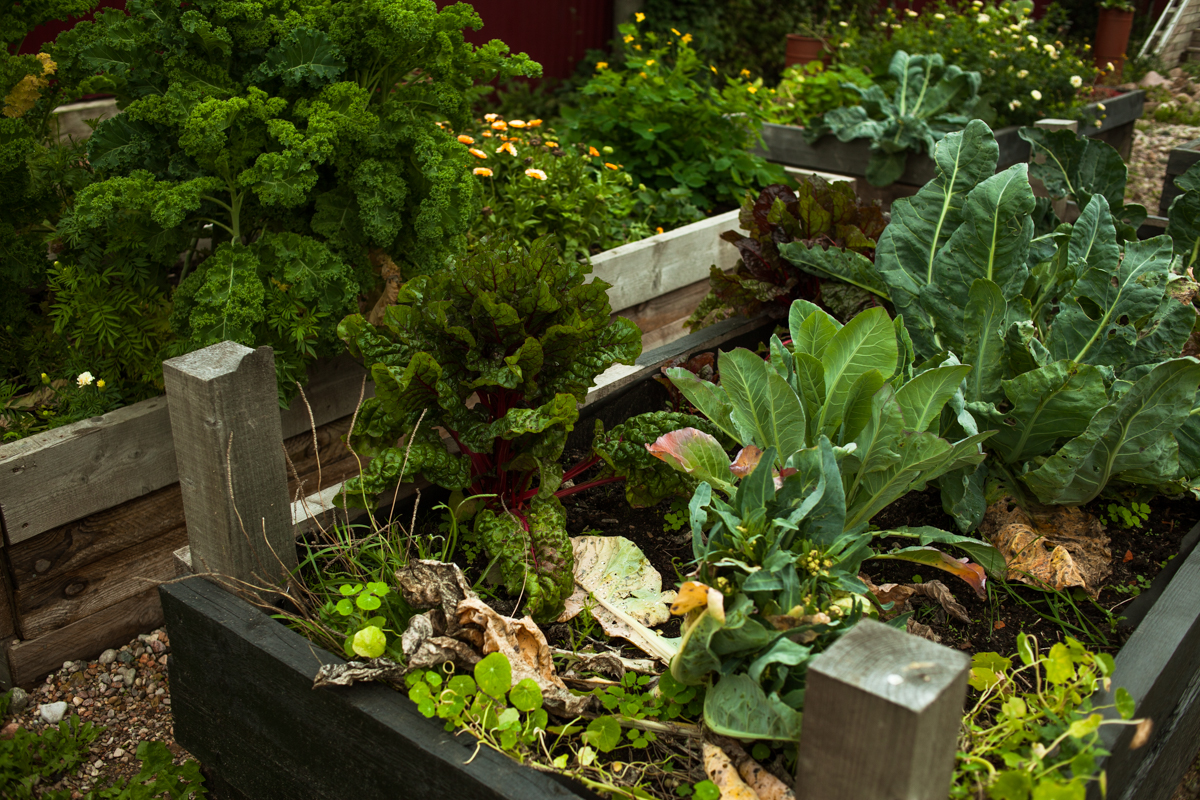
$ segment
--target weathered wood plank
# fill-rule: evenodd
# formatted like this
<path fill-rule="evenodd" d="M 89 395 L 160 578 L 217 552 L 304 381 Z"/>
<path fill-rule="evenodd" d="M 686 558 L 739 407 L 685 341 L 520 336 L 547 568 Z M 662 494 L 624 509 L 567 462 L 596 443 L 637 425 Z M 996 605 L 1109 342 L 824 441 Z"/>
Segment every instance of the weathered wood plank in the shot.
<path fill-rule="evenodd" d="M 161 582 L 176 577 L 171 553 L 188 541 L 187 529 L 180 526 L 143 543 L 73 569 L 34 579 L 16 587 L 15 598 L 19 629 L 23 639 L 35 639 L 88 617 L 141 593 Z"/>
<path fill-rule="evenodd" d="M 11 546 L 55 527 L 169 485 L 178 479 L 165 397 L 158 397 L 31 437 L 0 446 L 0 507 L 4 516 L 7 542 Z"/>
<path fill-rule="evenodd" d="M 4 549 L 0 549 L 0 640 L 14 636 L 17 631 L 16 615 L 11 580 L 11 571 L 8 561 L 8 555 Z"/>
<path fill-rule="evenodd" d="M 253 350 L 229 341 L 163 363 L 164 379 L 170 403 L 170 414 L 191 551 L 196 568 L 264 586 L 276 584 L 296 563 L 280 420 L 275 403 L 274 357 L 269 346 Z"/>
<path fill-rule="evenodd" d="M 48 673 L 60 668 L 64 661 L 94 658 L 105 649 L 128 642 L 139 634 L 149 632 L 162 624 L 163 617 L 157 589 L 153 587 L 137 595 L 81 620 L 36 639 L 15 642 L 8 648 L 8 658 L 13 684 L 28 687 Z"/>
<path fill-rule="evenodd" d="M 707 277 L 711 264 L 727 270 L 733 267 L 738 258 L 736 248 L 718 237 L 721 232 L 737 227 L 738 211 L 734 210 L 702 221 L 603 252 L 592 259 L 593 271 L 591 279 L 600 278 L 613 285 L 608 292 L 612 311 L 618 313 L 680 288 L 690 285 Z"/>
<path fill-rule="evenodd" d="M 0 692 L 5 691 L 14 687 L 13 678 L 9 663 L 9 651 L 13 644 L 19 641 L 15 636 L 0 639 Z"/>
<path fill-rule="evenodd" d="M 291 403 L 288 409 L 281 410 L 282 435 L 287 438 L 311 431 L 309 407 L 317 427 L 354 414 L 368 372 L 349 355 L 342 355 L 335 358 L 314 363 L 308 370 L 308 381 L 303 390 L 308 402 L 307 408 L 302 397 L 298 395 Z M 368 380 L 365 387 L 364 399 L 374 395 L 374 385 Z"/>
<path fill-rule="evenodd" d="M 204 581 L 194 578 L 162 587 L 162 597 L 172 641 L 172 703 L 177 741 L 236 790 L 255 800 L 320 800 L 392 797 L 400 790 L 405 800 L 468 798 L 475 800 L 544 800 L 582 797 L 547 775 L 530 770 L 485 747 L 472 757 L 475 742 L 447 733 L 437 721 L 423 718 L 404 694 L 378 685 L 312 690 L 312 679 L 320 664 L 342 662 L 251 606 Z"/>
<path fill-rule="evenodd" d="M 796 795 L 801 800 L 895 800 L 945 800 L 954 768 L 956 743 L 967 686 L 970 658 L 963 653 L 907 634 L 870 619 L 864 619 L 811 663 L 808 672 L 803 729 L 798 749 Z"/>
<path fill-rule="evenodd" d="M 634 322 L 643 333 L 643 351 L 654 348 L 647 346 L 647 338 L 658 332 L 662 329 L 690 316 L 709 291 L 710 283 L 707 277 L 641 304 L 623 310 L 612 316 L 625 318 Z M 655 348 L 667 342 L 662 342 L 654 345 Z"/>
<path fill-rule="evenodd" d="M 1168 216 L 1171 202 L 1183 192 L 1175 184 L 1175 179 L 1187 171 L 1191 166 L 1200 161 L 1200 138 L 1181 145 L 1173 149 L 1169 156 L 1160 197 L 1159 215 L 1164 217 Z"/>
<path fill-rule="evenodd" d="M 1108 797 L 1123 800 L 1167 800 L 1200 746 L 1200 708 L 1195 695 L 1200 691 L 1200 547 L 1189 554 L 1116 657 L 1116 666 L 1112 679 L 1112 692 L 1123 686 L 1135 699 L 1137 717 L 1152 719 L 1153 727 L 1149 741 L 1138 750 L 1129 749 L 1136 730 L 1128 726 L 1104 726 L 1100 729 L 1103 746 L 1113 754 L 1104 762 L 1108 777 Z M 1112 694 L 1101 692 L 1094 706 L 1112 705 Z"/>

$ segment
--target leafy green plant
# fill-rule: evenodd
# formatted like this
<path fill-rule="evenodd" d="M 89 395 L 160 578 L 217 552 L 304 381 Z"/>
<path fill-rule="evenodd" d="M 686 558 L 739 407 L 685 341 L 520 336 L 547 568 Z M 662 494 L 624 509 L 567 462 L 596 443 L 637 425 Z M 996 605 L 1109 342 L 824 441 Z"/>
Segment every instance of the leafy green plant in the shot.
<path fill-rule="evenodd" d="M 1062 24 L 1073 21 L 1048 14 L 1035 21 L 1032 3 L 1021 0 L 990 1 L 960 5 L 941 2 L 926 4 L 919 14 L 910 10 L 885 9 L 857 36 L 846 37 L 850 46 L 839 51 L 842 63 L 856 65 L 877 76 L 884 76 L 895 51 L 939 53 L 964 70 L 982 75 L 977 116 L 996 127 L 1017 124 L 1030 125 L 1042 118 L 1077 118 L 1085 100 L 1078 95 L 1079 89 L 1093 82 L 1096 72 L 1086 45 L 1063 41 Z M 1084 26 L 1090 39 L 1095 27 L 1094 20 L 1090 28 Z"/>
<path fill-rule="evenodd" d="M 652 32 L 640 33 L 637 24 L 624 24 L 619 27 L 629 47 L 625 51 L 623 68 L 601 61 L 593 78 L 580 90 L 578 106 L 563 112 L 572 138 L 593 147 L 612 146 L 616 158 L 635 179 L 656 191 L 687 187 L 691 203 L 705 211 L 738 203 L 746 189 L 784 181 L 783 168 L 749 152 L 758 141 L 763 112 L 755 97 L 761 87 L 732 77 L 721 90 L 716 87 L 710 67 L 699 60 L 686 34 L 664 40 Z"/>
<path fill-rule="evenodd" d="M 896 84 L 890 99 L 881 85 L 864 88 L 848 83 L 843 86 L 860 94 L 861 104 L 831 110 L 822 117 L 820 122 L 806 129 L 806 138 L 812 143 L 829 133 L 846 143 L 864 137 L 871 140 L 870 155 L 865 177 L 873 186 L 886 186 L 898 180 L 906 168 L 908 151 L 932 153 L 938 141 L 948 133 L 963 128 L 975 115 L 981 76 L 976 72 L 966 72 L 954 64 L 947 67 L 941 54 L 911 55 L 902 50 L 896 50 L 887 71 Z"/>
<path fill-rule="evenodd" d="M 727 273 L 713 265 L 710 274 L 710 291 L 686 323 L 693 331 L 736 313 L 750 315 L 766 310 L 773 318 L 786 318 L 793 299 L 823 300 L 828 306 L 844 313 L 838 315 L 848 318 L 863 305 L 873 302 L 870 294 L 839 281 L 822 283 L 780 256 L 779 246 L 798 240 L 810 247 L 846 248 L 872 258 L 876 240 L 886 226 L 880 205 L 860 201 L 846 182 L 830 183 L 814 175 L 799 181 L 796 191 L 779 183 L 767 187 L 756 197 L 748 192 L 739 214 L 739 225 L 747 234 L 727 230 L 721 237 L 735 245 L 741 257 L 733 272 Z"/>
<path fill-rule="evenodd" d="M 1113 705 L 1093 705 L 1098 690 L 1110 691 L 1114 662 L 1110 654 L 1089 652 L 1071 637 L 1041 653 L 1036 638 L 1021 632 L 1017 643 L 1019 663 L 993 652 L 974 655 L 969 683 L 980 697 L 964 716 L 950 798 L 961 799 L 985 796 L 999 800 L 1025 800 L 1031 797 L 1083 797 L 1090 782 L 1105 783 L 1099 761 L 1108 754 L 1100 742 L 1099 729 L 1106 725 L 1136 725 L 1134 700 L 1124 688 L 1116 688 Z M 1115 707 L 1120 719 L 1105 719 L 1101 712 Z"/>
<path fill-rule="evenodd" d="M 766 111 L 766 122 L 807 126 L 828 112 L 841 107 L 859 104 L 859 95 L 844 84 L 849 84 L 867 89 L 872 83 L 872 78 L 859 67 L 840 63 L 827 67 L 820 61 L 813 61 L 802 65 L 798 64 L 786 69 L 778 86 L 768 94 L 769 104 Z"/>
<path fill-rule="evenodd" d="M 356 657 L 375 658 L 381 656 L 387 648 L 388 640 L 382 628 L 388 623 L 384 616 L 370 614 L 379 609 L 390 590 L 385 582 L 370 582 L 366 584 L 342 584 L 338 590 L 342 597 L 334 606 L 336 613 L 345 619 L 348 633 L 343 649 L 348 658 Z"/>
<path fill-rule="evenodd" d="M 1182 268 L 1194 270 L 1200 260 L 1200 165 L 1194 165 L 1182 175 L 1175 179 L 1175 185 L 1184 192 L 1172 201 L 1168 213 L 1169 219 L 1166 234 L 1172 238 L 1176 254 L 1182 258 Z"/>
<path fill-rule="evenodd" d="M 225 339 L 274 348 L 283 397 L 315 356 L 337 353 L 336 323 L 377 285 L 369 254 L 393 260 L 405 277 L 440 269 L 446 258 L 461 251 L 465 233 L 480 207 L 471 154 L 435 121 L 467 122 L 471 84 L 501 75 L 535 75 L 539 68 L 524 56 L 510 57 L 499 40 L 477 48 L 464 42 L 462 28 L 478 28 L 482 21 L 465 3 L 439 10 L 427 3 L 353 1 L 333 7 L 314 0 L 295 0 L 249 9 L 212 0 L 188 3 L 130 0 L 128 14 L 110 10 L 77 27 L 60 49 L 70 61 L 98 75 L 84 84 L 116 95 L 125 112 L 100 124 L 88 143 L 88 162 L 102 179 L 78 194 L 72 211 L 58 226 L 56 327 L 80 348 L 101 358 L 128 339 L 140 357 L 122 351 L 116 367 L 125 380 L 144 381 L 155 376 L 162 346 L 178 354 Z"/>
<path fill-rule="evenodd" d="M 536 238 L 547 237 L 566 255 L 586 260 L 595 253 L 652 235 L 656 228 L 673 227 L 700 219 L 703 215 L 686 201 L 679 205 L 672 196 L 643 198 L 649 191 L 636 188 L 629 173 L 613 161 L 612 148 L 564 144 L 554 130 L 544 127 L 541 120 L 506 119 L 492 112 L 459 131 L 458 138 L 479 162 L 472 172 L 481 181 L 484 213 L 470 233 L 472 247 L 485 247 L 496 238 L 508 239 L 529 247 Z"/>
<path fill-rule="evenodd" d="M 1193 281 L 1172 269 L 1173 243 L 1168 236 L 1118 244 L 1118 223 L 1103 192 L 1092 193 L 1075 225 L 1061 226 L 1047 239 L 1034 241 L 1034 199 L 1023 163 L 994 175 L 999 150 L 988 126 L 973 120 L 963 132 L 947 136 L 934 152 L 938 176 L 913 197 L 893 204 L 891 222 L 880 238 L 874 265 L 859 254 L 786 246 L 783 254 L 814 274 L 858 280 L 873 273 L 879 290 L 902 315 L 918 359 L 942 359 L 949 350 L 974 368 L 965 384 L 963 415 L 1000 431 L 985 443 L 992 456 L 985 467 L 1019 498 L 1027 491 L 1044 503 L 1075 505 L 1088 503 L 1112 484 L 1176 492 L 1200 473 L 1197 429 L 1191 412 L 1200 382 L 1200 361 L 1179 355 L 1197 322 Z M 958 502 L 982 509 L 984 477 L 978 472 L 955 488 Z"/>
<path fill-rule="evenodd" d="M 1145 522 L 1149 520 L 1150 508 L 1147 503 L 1133 501 L 1126 505 L 1111 503 L 1106 506 L 1106 517 L 1111 523 L 1127 528 L 1141 528 Z"/>
<path fill-rule="evenodd" d="M 664 412 L 636 417 L 606 433 L 598 426 L 593 455 L 566 471 L 557 463 L 593 378 L 614 363 L 632 364 L 640 350 L 640 332 L 628 319 L 611 320 L 605 281 L 583 282 L 591 266 L 561 257 L 547 240 L 538 240 L 529 252 L 514 246 L 481 248 L 437 274 L 407 281 L 378 328 L 357 314 L 341 322 L 340 333 L 354 355 L 371 368 L 377 395 L 364 403 L 350 438 L 357 452 L 374 458 L 348 489 L 349 501 L 369 506 L 369 497 L 392 489 L 396 482 L 422 476 L 438 485 L 487 499 L 455 506 L 463 520 L 474 515 L 474 533 L 497 562 L 509 591 L 523 597 L 536 620 L 554 619 L 573 588 L 573 556 L 564 525 L 565 513 L 559 498 L 600 484 L 626 480 L 626 497 L 635 505 L 653 504 L 673 493 L 686 493 L 693 483 L 649 456 L 643 447 L 665 431 L 693 424 L 694 416 Z M 603 461 L 600 475 L 566 488 L 562 485 Z M 454 449 L 435 432 L 435 425 L 448 432 Z"/>

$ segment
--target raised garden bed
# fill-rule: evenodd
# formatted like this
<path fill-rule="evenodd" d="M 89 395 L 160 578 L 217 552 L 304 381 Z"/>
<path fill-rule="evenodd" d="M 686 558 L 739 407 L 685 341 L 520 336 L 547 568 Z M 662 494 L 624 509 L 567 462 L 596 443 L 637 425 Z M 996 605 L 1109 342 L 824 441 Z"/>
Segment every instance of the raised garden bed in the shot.
<path fill-rule="evenodd" d="M 1183 174 L 1196 163 L 1200 161 L 1200 138 L 1186 143 L 1172 149 L 1169 157 L 1165 174 L 1158 212 L 1160 216 L 1167 217 L 1171 203 L 1175 197 L 1182 193 L 1175 185 L 1175 179 Z"/>
<path fill-rule="evenodd" d="M 175 576 L 172 553 L 187 543 L 166 397 L 158 397 L 0 447 L 0 520 L 5 534 L 0 546 L 0 687 L 30 684 L 68 659 L 88 658 L 160 623 L 162 615 L 153 584 Z M 609 294 L 615 314 L 632 319 L 643 330 L 645 351 L 684 336 L 683 322 L 707 291 L 710 265 L 730 269 L 737 261 L 736 249 L 719 239 L 719 233 L 737 226 L 736 210 L 594 256 L 594 275 L 614 284 Z M 286 449 L 312 501 L 294 503 L 293 524 L 306 527 L 309 514 L 324 512 L 341 481 L 358 471 L 358 461 L 339 443 L 357 403 L 365 372 L 347 358 L 313 369 L 306 392 L 314 420 L 298 398 L 281 417 Z M 593 396 L 604 397 L 642 374 L 637 368 L 618 367 L 606 374 Z M 323 462 L 319 486 L 310 424 L 316 423 Z M 294 481 L 288 494 L 296 501 L 300 482 Z"/>
<path fill-rule="evenodd" d="M 808 143 L 801 127 L 768 123 L 763 126 L 763 147 L 756 151 L 771 161 L 787 165 L 849 175 L 864 179 L 859 181 L 859 192 L 880 191 L 865 182 L 865 171 L 869 158 L 869 140 L 863 139 L 844 143 L 832 136 L 825 136 L 813 146 Z M 1133 143 L 1134 122 L 1141 117 L 1145 96 L 1143 91 L 1135 90 L 1105 101 L 1105 112 L 1099 112 L 1094 103 L 1086 106 L 1082 115 L 1086 119 L 1105 115 L 1101 127 L 1083 126 L 1082 134 L 1105 141 L 1117 149 L 1127 159 Z M 912 194 L 935 177 L 934 166 L 929 154 L 909 154 L 906 169 L 900 180 L 886 191 L 891 192 L 887 200 Z M 1030 144 L 1018 137 L 1019 126 L 1011 126 L 994 131 L 1000 150 L 997 172 L 1030 158 Z"/>
<path fill-rule="evenodd" d="M 547 775 L 525 769 L 484 747 L 473 758 L 474 740 L 453 737 L 436 722 L 423 718 L 404 695 L 378 686 L 312 691 L 311 681 L 320 665 L 342 661 L 271 619 L 263 612 L 198 577 L 160 588 L 173 648 L 170 664 L 176 739 L 205 764 L 218 797 L 252 798 L 376 796 L 403 784 L 411 797 L 558 798 L 593 796 Z M 1112 687 L 1126 687 L 1138 703 L 1138 715 L 1153 718 L 1154 728 L 1147 745 L 1130 751 L 1131 728 L 1112 728 L 1108 782 L 1110 798 L 1166 799 L 1190 762 L 1200 736 L 1196 699 L 1200 691 L 1200 552 L 1194 548 L 1200 526 L 1185 539 L 1181 553 L 1127 613 L 1142 620 L 1118 658 Z M 820 768 L 851 776 L 879 775 L 880 739 L 865 732 L 840 745 L 845 761 L 823 762 Z M 643 409 L 657 387 L 647 382 L 615 391 L 583 415 L 622 418 Z M 818 712 L 806 713 L 806 736 L 819 729 Z M 864 799 L 889 796 L 866 785 L 853 796 Z M 643 356 L 643 375 L 669 350 Z M 693 338 L 694 346 L 673 348 L 676 354 L 713 346 Z M 875 666 L 886 672 L 894 651 Z M 894 662 L 897 675 L 913 658 Z M 898 738 L 914 735 L 900 724 Z M 742 338 L 760 333 L 749 329 Z M 957 716 L 949 724 L 957 731 Z"/>

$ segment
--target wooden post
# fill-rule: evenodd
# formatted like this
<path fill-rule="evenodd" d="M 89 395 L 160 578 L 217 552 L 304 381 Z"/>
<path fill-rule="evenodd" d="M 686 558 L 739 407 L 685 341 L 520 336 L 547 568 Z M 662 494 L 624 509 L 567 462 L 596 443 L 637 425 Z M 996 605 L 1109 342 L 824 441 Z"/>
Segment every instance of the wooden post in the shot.
<path fill-rule="evenodd" d="M 164 377 L 193 568 L 197 572 L 212 573 L 264 587 L 280 584 L 296 563 L 296 558 L 272 348 L 253 349 L 228 341 L 164 362 Z"/>
<path fill-rule="evenodd" d="M 811 663 L 808 673 L 802 733 L 798 753 L 796 796 L 801 800 L 945 800 L 950 786 L 970 660 L 966 655 L 866 618 Z"/>

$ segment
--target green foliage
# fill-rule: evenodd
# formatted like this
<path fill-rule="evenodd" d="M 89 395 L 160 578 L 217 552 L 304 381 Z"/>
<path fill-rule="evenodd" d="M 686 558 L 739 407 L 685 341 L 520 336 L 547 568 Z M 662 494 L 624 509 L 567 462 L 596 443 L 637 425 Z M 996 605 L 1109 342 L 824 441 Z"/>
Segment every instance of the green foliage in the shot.
<path fill-rule="evenodd" d="M 826 113 L 835 109 L 858 104 L 860 95 L 844 85 L 848 83 L 863 88 L 868 88 L 872 83 L 871 77 L 858 67 L 840 63 L 827 67 L 820 61 L 813 61 L 806 64 L 798 64 L 786 69 L 779 84 L 771 93 L 766 122 L 806 126 L 816 121 Z"/>
<path fill-rule="evenodd" d="M 652 442 L 668 425 L 687 426 L 690 416 L 634 418 L 617 432 L 597 436 L 597 455 L 565 473 L 557 462 L 593 379 L 614 363 L 632 364 L 640 350 L 640 332 L 628 319 L 609 320 L 608 283 L 583 281 L 591 266 L 561 257 L 548 240 L 537 240 L 529 252 L 515 245 L 481 248 L 437 274 L 407 281 L 378 328 L 357 315 L 344 319 L 338 331 L 354 355 L 371 368 L 377 395 L 364 403 L 350 438 L 358 452 L 373 457 L 371 464 L 347 487 L 351 502 L 369 507 L 369 497 L 392 489 L 395 482 L 421 476 L 441 486 L 488 497 L 475 515 L 474 532 L 498 563 L 509 590 L 522 595 L 536 620 L 556 618 L 572 588 L 573 555 L 563 526 L 564 512 L 556 496 L 632 476 L 628 491 L 642 502 L 657 502 L 669 492 L 691 489 L 664 468 L 643 452 L 630 454 L 620 440 L 622 432 Z M 562 484 L 604 459 L 608 472 L 595 481 L 563 489 Z M 433 428 L 448 430 L 458 452 L 452 452 Z"/>
<path fill-rule="evenodd" d="M 861 97 L 861 104 L 833 109 L 825 114 L 819 123 L 806 130 L 806 138 L 813 143 L 826 134 L 834 134 L 842 143 L 862 138 L 871 139 L 870 156 L 865 177 L 873 186 L 887 186 L 899 179 L 905 170 L 908 151 L 932 153 L 938 141 L 949 132 L 960 129 L 975 116 L 981 77 L 978 72 L 965 72 L 956 65 L 947 66 L 941 54 L 911 56 L 903 50 L 896 50 L 887 70 L 895 85 L 891 98 L 879 84 L 865 88 L 848 83 L 844 86 L 854 91 Z"/>
<path fill-rule="evenodd" d="M 1182 268 L 1187 269 L 1194 269 L 1200 261 L 1200 165 L 1193 165 L 1182 175 L 1175 179 L 1175 185 L 1184 192 L 1174 198 L 1169 208 L 1168 215 L 1169 221 L 1165 233 L 1172 238 L 1175 253 L 1183 259 Z"/>
<path fill-rule="evenodd" d="M 1150 508 L 1147 503 L 1133 501 L 1126 505 L 1111 503 L 1107 505 L 1105 516 L 1110 523 L 1131 529 L 1143 527 L 1144 522 L 1149 520 Z"/>
<path fill-rule="evenodd" d="M 687 201 L 688 193 L 683 189 L 654 193 L 644 187 L 634 187 L 630 174 L 613 161 L 612 148 L 564 144 L 554 130 L 542 126 L 542 120 L 508 120 L 491 112 L 459 132 L 459 141 L 472 147 L 470 151 L 479 161 L 473 172 L 481 182 L 484 206 L 483 218 L 470 232 L 472 247 L 485 247 L 496 238 L 516 241 L 528 248 L 536 238 L 547 237 L 566 255 L 586 260 L 595 253 L 652 235 L 655 228 L 669 228 L 701 219 L 703 214 Z"/>
<path fill-rule="evenodd" d="M 755 97 L 762 85 L 732 77 L 721 90 L 715 84 L 715 69 L 701 62 L 686 36 L 661 37 L 653 32 L 642 32 L 632 23 L 619 27 L 629 47 L 624 50 L 624 67 L 599 63 L 595 75 L 581 90 L 577 107 L 564 112 L 573 139 L 595 147 L 612 146 L 616 161 L 652 190 L 659 191 L 685 186 L 690 192 L 690 202 L 703 210 L 739 203 L 744 190 L 784 180 L 783 168 L 748 152 L 758 142 L 763 113 Z"/>
<path fill-rule="evenodd" d="M 372 613 L 381 608 L 390 590 L 385 582 L 369 582 L 365 584 L 342 584 L 337 591 L 342 597 L 333 607 L 339 616 L 346 618 L 347 636 L 343 648 L 346 657 L 352 659 L 356 656 L 367 658 L 375 658 L 382 655 L 387 645 L 387 639 L 382 629 L 387 623 L 386 617 Z"/>
<path fill-rule="evenodd" d="M 980 698 L 965 715 L 950 797 L 954 800 L 986 796 L 998 800 L 1027 800 L 1031 798 L 1082 798 L 1093 781 L 1105 782 L 1099 761 L 1109 754 L 1101 745 L 1099 728 L 1105 725 L 1135 724 L 1133 698 L 1122 687 L 1115 690 L 1113 705 L 1094 706 L 1097 690 L 1110 691 L 1114 662 L 1109 654 L 1089 652 L 1071 637 L 1040 652 L 1035 638 L 1023 633 L 1018 636 L 1018 660 L 991 653 L 975 654 L 969 682 Z M 1104 719 L 1101 711 L 1114 707 L 1121 719 Z"/>
<path fill-rule="evenodd" d="M 95 380 L 89 371 L 69 379 L 53 379 L 43 372 L 40 388 L 32 392 L 18 395 L 19 384 L 0 381 L 0 441 L 10 441 L 84 419 L 102 415 L 120 406 L 123 399 L 119 392 L 110 389 L 104 379 Z"/>
<path fill-rule="evenodd" d="M 369 254 L 390 256 L 406 278 L 436 270 L 462 249 L 465 233 L 480 206 L 471 155 L 436 120 L 466 124 L 472 85 L 500 75 L 535 75 L 539 69 L 524 56 L 509 57 L 498 40 L 477 48 L 464 42 L 462 30 L 482 23 L 465 3 L 443 9 L 415 0 L 354 1 L 333 6 L 317 0 L 289 0 L 253 10 L 212 0 L 190 3 L 129 2 L 129 16 L 110 10 L 74 30 L 55 55 L 92 73 L 84 88 L 115 93 L 126 112 L 102 123 L 88 142 L 88 160 L 102 179 L 82 192 L 57 232 L 63 247 L 56 325 L 82 351 L 95 353 L 118 328 L 106 320 L 103 336 L 93 330 L 96 317 L 145 318 L 151 329 L 129 339 L 139 357 L 119 356 L 125 380 L 146 380 L 145 364 L 158 361 L 163 345 L 170 355 L 226 339 L 274 348 L 283 398 L 311 359 L 339 351 L 335 324 L 376 286 Z M 180 280 L 169 336 L 164 326 L 172 273 Z"/>
<path fill-rule="evenodd" d="M 1175 491 L 1200 474 L 1197 447 L 1200 431 L 1191 412 L 1200 381 L 1200 361 L 1179 355 L 1196 324 L 1195 283 L 1173 269 L 1173 242 L 1166 236 L 1121 244 L 1105 188 L 1124 183 L 1124 175 L 1095 174 L 1090 197 L 1075 225 L 1061 225 L 1050 235 L 1034 240 L 1035 201 L 1023 163 L 993 175 L 999 150 L 987 125 L 974 120 L 963 132 L 946 137 L 934 153 L 938 176 L 915 196 L 893 204 L 892 220 L 878 243 L 875 267 L 904 323 L 919 359 L 942 359 L 948 350 L 975 368 L 968 379 L 958 417 L 1000 431 L 986 443 L 992 455 L 987 466 L 1014 492 L 1031 491 L 1042 503 L 1084 504 L 1112 485 L 1148 486 L 1157 491 Z M 814 248 L 789 254 L 804 268 L 827 277 L 854 276 L 871 267 L 861 255 L 844 253 L 855 269 Z M 960 486 L 943 486 L 944 502 L 982 504 L 982 476 L 977 473 Z"/>
<path fill-rule="evenodd" d="M 868 283 L 863 287 L 848 287 L 842 281 L 821 283 L 780 256 L 782 248 L 793 242 L 801 242 L 807 247 L 849 249 L 872 259 L 876 240 L 886 225 L 879 203 L 861 202 L 847 182 L 829 183 L 815 175 L 799 181 L 796 191 L 778 183 L 767 187 L 757 197 L 748 192 L 739 214 L 739 225 L 748 235 L 728 230 L 721 237 L 735 245 L 741 258 L 730 274 L 713 266 L 710 273 L 710 291 L 686 323 L 692 331 L 735 314 L 753 315 L 764 309 L 775 318 L 786 318 L 793 299 L 822 300 L 844 319 L 872 301 L 870 292 L 879 293 L 879 289 Z"/>
<path fill-rule="evenodd" d="M 924 6 L 919 16 L 910 11 L 885 10 L 859 37 L 850 37 L 851 47 L 840 50 L 841 63 L 854 64 L 876 75 L 883 75 L 896 50 L 911 52 L 940 52 L 953 64 L 982 76 L 979 116 L 997 127 L 1015 124 L 1031 124 L 1044 117 L 1075 118 L 1084 102 L 1077 95 L 1078 87 L 1091 83 L 1095 74 L 1090 54 L 1077 45 L 1061 42 L 1058 24 L 1048 16 L 1037 22 L 1032 17 L 1033 3 L 1004 0 L 960 7 L 941 2 Z M 1095 24 L 1086 31 L 1090 39 Z"/>

